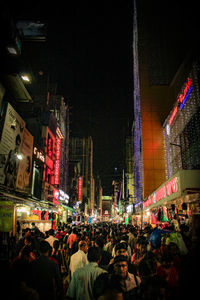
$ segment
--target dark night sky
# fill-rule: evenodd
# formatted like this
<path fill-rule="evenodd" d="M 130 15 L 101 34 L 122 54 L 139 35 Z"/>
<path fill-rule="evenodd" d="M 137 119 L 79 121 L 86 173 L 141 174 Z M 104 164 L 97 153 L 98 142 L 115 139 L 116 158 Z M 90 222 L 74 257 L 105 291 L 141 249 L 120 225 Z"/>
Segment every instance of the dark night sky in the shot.
<path fill-rule="evenodd" d="M 121 171 L 123 160 L 123 151 L 124 139 L 128 122 L 133 118 L 133 85 L 132 42 L 133 0 L 123 0 L 75 1 L 50 1 L 21 2 L 5 1 L 9 4 L 12 15 L 17 18 L 46 21 L 48 25 L 47 38 L 46 43 L 23 44 L 22 53 L 30 63 L 32 70 L 36 73 L 40 70 L 49 75 L 51 81 L 58 83 L 58 93 L 62 94 L 70 105 L 71 119 L 70 129 L 72 134 L 92 135 L 94 143 L 94 173 L 99 174 L 102 178 L 105 194 L 110 190 L 114 168 L 117 167 Z M 199 27 L 198 11 L 195 2 L 191 0 L 186 7 L 178 1 L 153 1 L 140 0 L 139 3 L 145 3 L 144 16 L 146 17 L 150 40 L 154 41 L 152 51 L 156 59 L 159 55 L 159 47 L 155 48 L 157 38 L 158 44 L 162 49 L 162 40 L 166 45 L 166 56 L 168 61 L 172 56 L 171 65 L 179 59 L 182 51 L 192 44 L 198 35 L 196 31 Z M 162 32 L 166 38 L 159 41 L 159 37 Z M 168 68 L 167 61 L 164 68 Z"/>
<path fill-rule="evenodd" d="M 104 0 L 100 1 L 61 1 L 44 3 L 43 1 L 30 6 L 30 3 L 19 5 L 19 3 L 10 5 L 12 14 L 18 18 L 46 21 L 48 25 L 47 41 L 43 43 L 23 44 L 22 50 L 28 61 L 30 57 L 31 67 L 35 73 L 40 70 L 50 75 L 50 80 L 58 83 L 58 93 L 62 94 L 71 107 L 71 121 L 70 128 L 72 134 L 92 135 L 94 145 L 94 174 L 100 174 L 104 185 L 104 194 L 111 189 L 112 177 L 116 166 L 120 171 L 122 167 L 124 139 L 127 125 L 133 114 L 133 104 L 132 51 L 132 24 L 133 16 L 132 1 L 128 0 L 110 1 Z"/>

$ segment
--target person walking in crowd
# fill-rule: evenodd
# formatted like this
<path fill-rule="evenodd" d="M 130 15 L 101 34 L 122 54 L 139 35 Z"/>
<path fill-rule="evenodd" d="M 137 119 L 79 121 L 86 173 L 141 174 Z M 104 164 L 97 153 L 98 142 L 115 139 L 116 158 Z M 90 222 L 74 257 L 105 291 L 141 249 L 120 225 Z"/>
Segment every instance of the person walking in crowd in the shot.
<path fill-rule="evenodd" d="M 63 299 L 63 294 L 69 299 L 99 299 L 123 299 L 127 300 L 132 299 L 136 300 L 153 299 L 158 300 L 162 299 L 169 300 L 179 299 L 184 300 L 190 297 L 191 290 L 198 286 L 198 277 L 194 275 L 200 264 L 199 254 L 200 248 L 200 222 L 196 221 L 199 216 L 195 216 L 195 221 L 189 223 L 191 227 L 185 224 L 180 225 L 180 232 L 176 232 L 175 227 L 171 223 L 162 227 L 158 226 L 154 228 L 148 225 L 142 229 L 136 226 L 121 224 L 102 223 L 96 224 L 80 224 L 73 227 L 73 233 L 69 225 L 65 226 L 65 238 L 58 241 L 55 237 L 57 232 L 53 230 L 47 240 L 42 234 L 30 233 L 30 229 L 25 230 L 24 236 L 16 245 L 14 250 L 15 255 L 10 264 L 11 286 L 15 287 L 17 295 L 21 295 L 23 300 L 23 295 L 31 295 L 37 300 L 37 295 L 42 299 Z M 46 244 L 45 251 L 38 252 L 38 245 Z M 59 263 L 59 253 L 64 255 Z M 129 255 L 129 246 L 132 255 Z M 15 277 L 18 271 L 19 278 Z M 86 254 L 89 245 L 88 255 Z M 52 247 L 49 245 L 53 242 Z M 15 281 L 18 285 L 17 289 Z M 14 295 L 11 299 L 15 299 Z"/>
<path fill-rule="evenodd" d="M 16 255 L 18 255 L 21 249 L 25 246 L 26 240 L 26 239 L 28 236 L 31 237 L 31 230 L 28 226 L 27 228 L 23 230 L 22 236 L 23 237 L 19 239 L 16 246 Z"/>
<path fill-rule="evenodd" d="M 72 277 L 74 272 L 78 269 L 85 266 L 87 263 L 88 265 L 88 261 L 86 253 L 88 252 L 88 245 L 86 241 L 80 241 L 78 245 L 78 248 L 79 250 L 71 256 L 70 260 L 70 264 L 69 269 L 70 269 L 71 277 Z"/>
<path fill-rule="evenodd" d="M 78 238 L 76 233 L 77 233 L 75 228 L 74 227 L 68 237 L 67 242 L 67 244 L 69 248 L 69 254 L 71 255 L 73 243 L 74 243 L 76 242 Z"/>
<path fill-rule="evenodd" d="M 30 263 L 29 285 L 38 292 L 40 299 L 57 300 L 63 300 L 63 287 L 61 277 L 58 266 L 55 262 L 50 260 L 49 256 L 52 250 L 52 249 L 48 242 L 44 240 L 40 244 L 40 256 L 35 260 Z"/>
<path fill-rule="evenodd" d="M 98 266 L 101 260 L 101 249 L 98 247 L 90 247 L 88 251 L 88 259 L 89 263 L 83 267 L 76 270 L 73 274 L 67 293 L 67 298 L 68 300 L 72 299 L 81 300 L 89 300 L 94 298 L 93 293 L 93 291 L 94 283 L 97 277 L 102 273 L 107 272 Z"/>
<path fill-rule="evenodd" d="M 54 237 L 54 230 L 52 229 L 51 228 L 48 232 L 49 237 L 45 239 L 50 245 L 53 249 L 53 244 L 55 240 L 59 240 L 58 239 Z"/>
<path fill-rule="evenodd" d="M 124 294 L 122 289 L 120 285 L 120 281 L 119 277 L 114 275 L 114 274 L 105 273 L 101 273 L 97 278 L 94 283 L 93 291 L 94 299 L 97 300 L 124 300 Z"/>
<path fill-rule="evenodd" d="M 129 273 L 128 266 L 127 256 L 123 255 L 119 255 L 114 258 L 114 262 L 113 273 L 120 278 L 120 286 L 125 294 L 128 295 L 128 294 L 132 295 L 133 294 L 134 296 L 135 291 L 132 291 L 140 285 L 141 281 L 140 277 L 139 277 L 134 274 Z"/>

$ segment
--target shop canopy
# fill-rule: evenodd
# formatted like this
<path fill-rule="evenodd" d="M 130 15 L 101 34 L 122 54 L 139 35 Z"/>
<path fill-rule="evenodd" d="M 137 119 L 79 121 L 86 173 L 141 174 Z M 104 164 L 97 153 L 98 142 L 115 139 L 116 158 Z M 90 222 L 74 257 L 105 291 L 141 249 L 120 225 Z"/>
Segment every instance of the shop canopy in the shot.
<path fill-rule="evenodd" d="M 179 197 L 184 196 L 190 193 L 200 193 L 200 170 L 180 170 L 172 176 L 169 180 L 162 184 L 159 188 L 146 198 L 143 204 L 143 208 L 144 210 L 151 209 L 158 206 L 165 205 L 171 201 L 178 198 Z"/>

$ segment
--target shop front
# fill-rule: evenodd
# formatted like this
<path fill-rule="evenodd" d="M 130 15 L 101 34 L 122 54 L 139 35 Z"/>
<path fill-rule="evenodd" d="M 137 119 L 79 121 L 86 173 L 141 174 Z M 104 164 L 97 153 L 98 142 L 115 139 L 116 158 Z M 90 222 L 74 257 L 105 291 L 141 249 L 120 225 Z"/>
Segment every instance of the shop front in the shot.
<path fill-rule="evenodd" d="M 143 223 L 150 224 L 153 226 L 160 224 L 164 224 L 167 222 L 171 223 L 174 219 L 179 219 L 180 222 L 187 223 L 191 219 L 194 214 L 200 214 L 200 170 L 180 170 L 178 172 L 162 185 L 144 201 L 143 206 Z"/>

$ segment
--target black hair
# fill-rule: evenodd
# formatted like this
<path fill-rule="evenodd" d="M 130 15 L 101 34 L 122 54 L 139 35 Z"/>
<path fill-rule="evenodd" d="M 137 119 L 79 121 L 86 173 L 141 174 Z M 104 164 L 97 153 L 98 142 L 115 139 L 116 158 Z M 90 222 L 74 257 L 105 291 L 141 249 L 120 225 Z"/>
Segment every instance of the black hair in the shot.
<path fill-rule="evenodd" d="M 95 243 L 102 249 L 103 249 L 104 243 L 103 239 L 101 237 L 97 239 L 96 238 Z"/>
<path fill-rule="evenodd" d="M 50 252 L 51 251 L 51 247 L 49 243 L 47 241 L 43 240 L 40 242 L 40 250 L 41 254 L 44 254 L 48 252 L 49 251 Z"/>
<path fill-rule="evenodd" d="M 125 242 L 121 242 L 117 244 L 116 243 L 115 250 L 116 251 L 122 249 L 123 249 L 127 250 L 128 248 L 128 244 Z"/>
<path fill-rule="evenodd" d="M 48 234 L 53 236 L 54 234 L 54 230 L 52 229 L 51 228 L 48 232 Z"/>
<path fill-rule="evenodd" d="M 89 248 L 88 251 L 88 261 L 91 262 L 96 262 L 101 258 L 102 252 L 102 251 L 100 247 L 95 247 L 93 246 Z"/>
<path fill-rule="evenodd" d="M 110 274 L 106 272 L 99 275 L 96 279 L 94 283 L 93 294 L 94 298 L 97 299 L 101 296 L 105 295 L 107 292 L 122 293 L 123 293 L 123 291 L 120 284 L 120 280 L 118 276 L 114 274 Z M 109 299 L 111 299 L 110 297 Z"/>
<path fill-rule="evenodd" d="M 124 261 L 128 263 L 128 261 L 127 256 L 121 255 L 117 256 L 114 258 L 114 264 L 119 262 L 123 262 Z"/>
<path fill-rule="evenodd" d="M 59 248 L 59 244 L 60 244 L 58 240 L 55 240 L 53 243 L 53 248 L 57 251 Z"/>

